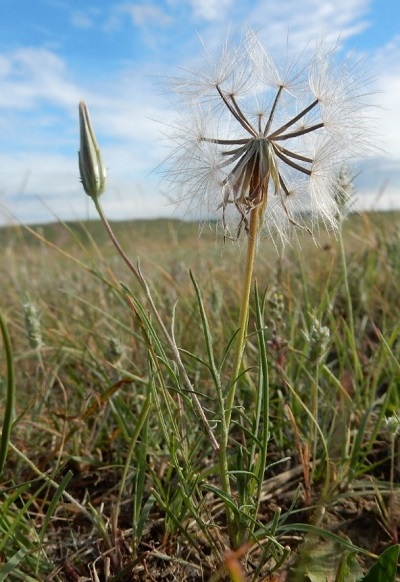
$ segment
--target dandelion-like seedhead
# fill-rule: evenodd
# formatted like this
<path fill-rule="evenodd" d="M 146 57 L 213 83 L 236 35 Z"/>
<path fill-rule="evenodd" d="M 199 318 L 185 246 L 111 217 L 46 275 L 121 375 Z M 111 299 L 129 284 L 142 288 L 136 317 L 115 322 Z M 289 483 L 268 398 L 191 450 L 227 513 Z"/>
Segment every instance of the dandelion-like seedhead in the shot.
<path fill-rule="evenodd" d="M 207 53 L 203 68 L 179 78 L 170 79 L 170 84 L 177 99 L 179 118 L 171 132 L 174 148 L 167 161 L 168 167 L 167 175 L 173 184 L 174 201 L 184 206 L 186 211 L 204 216 L 219 210 L 226 235 L 236 238 L 243 230 L 247 231 L 251 212 L 257 207 L 261 210 L 264 232 L 279 234 L 283 241 L 295 227 L 313 231 L 322 224 L 330 230 L 338 229 L 339 213 L 336 184 L 338 168 L 367 153 L 369 136 L 365 83 L 350 62 L 336 64 L 334 49 L 327 49 L 321 42 L 310 56 L 307 50 L 295 61 L 279 70 L 252 30 L 245 29 L 236 45 L 234 40 L 226 42 L 216 58 Z"/>

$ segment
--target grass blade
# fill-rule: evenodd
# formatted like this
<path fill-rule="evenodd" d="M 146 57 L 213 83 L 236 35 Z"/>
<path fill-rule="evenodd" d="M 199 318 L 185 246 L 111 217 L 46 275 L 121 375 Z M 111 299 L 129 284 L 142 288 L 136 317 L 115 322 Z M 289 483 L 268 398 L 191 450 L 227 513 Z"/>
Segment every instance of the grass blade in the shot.
<path fill-rule="evenodd" d="M 14 410 L 15 392 L 15 385 L 14 368 L 12 347 L 7 325 L 0 310 L 0 328 L 3 339 L 4 347 L 6 355 L 7 379 L 6 403 L 5 407 L 0 446 L 0 475 L 2 474 L 5 464 L 11 431 Z"/>

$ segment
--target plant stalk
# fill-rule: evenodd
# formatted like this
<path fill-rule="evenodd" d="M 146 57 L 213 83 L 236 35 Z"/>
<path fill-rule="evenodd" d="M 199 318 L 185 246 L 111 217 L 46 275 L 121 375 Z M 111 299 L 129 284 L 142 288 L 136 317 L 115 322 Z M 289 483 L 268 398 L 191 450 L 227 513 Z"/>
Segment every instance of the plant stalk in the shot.
<path fill-rule="evenodd" d="M 230 498 L 231 494 L 229 477 L 228 456 L 228 449 L 229 431 L 236 390 L 237 382 L 242 362 L 246 339 L 249 314 L 249 305 L 252 282 L 257 246 L 257 241 L 260 225 L 260 216 L 262 213 L 262 206 L 258 206 L 250 211 L 249 235 L 248 238 L 244 284 L 241 299 L 239 321 L 239 329 L 236 341 L 236 346 L 231 377 L 229 390 L 227 394 L 226 401 L 225 411 L 221 420 L 223 427 L 221 431 L 221 442 L 219 455 L 221 482 L 223 489 Z M 227 527 L 231 546 L 235 548 L 238 542 L 239 527 L 235 520 L 235 516 L 230 507 L 226 504 Z"/>
<path fill-rule="evenodd" d="M 342 226 L 341 227 L 339 237 L 339 243 L 341 260 L 343 272 L 343 276 L 345 292 L 347 304 L 351 348 L 354 370 L 355 375 L 358 382 L 362 383 L 363 378 L 363 374 L 357 352 L 354 316 L 352 299 L 349 284 L 347 262 L 343 239 Z"/>
<path fill-rule="evenodd" d="M 239 323 L 238 327 L 239 329 L 236 342 L 236 348 L 234 357 L 229 390 L 227 395 L 225 413 L 225 423 L 229 428 L 238 379 L 242 362 L 247 332 L 249 313 L 249 303 L 257 246 L 258 235 L 260 228 L 260 220 L 263 208 L 262 206 L 258 206 L 251 210 L 250 217 L 249 231 L 246 260 L 245 275 L 240 307 Z"/>
<path fill-rule="evenodd" d="M 6 358 L 7 374 L 6 406 L 5 404 L 3 423 L 0 441 L 0 477 L 3 471 L 7 455 L 8 446 L 9 446 L 14 411 L 15 391 L 15 386 L 14 367 L 12 346 L 7 324 L 0 310 L 0 329 L 3 340 Z"/>

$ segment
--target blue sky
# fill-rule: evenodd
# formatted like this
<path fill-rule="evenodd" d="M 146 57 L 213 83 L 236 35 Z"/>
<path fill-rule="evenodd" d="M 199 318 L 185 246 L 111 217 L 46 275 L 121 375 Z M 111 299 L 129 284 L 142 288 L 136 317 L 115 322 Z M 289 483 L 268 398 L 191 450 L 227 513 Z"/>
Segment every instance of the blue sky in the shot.
<path fill-rule="evenodd" d="M 83 192 L 79 182 L 77 159 L 78 142 L 77 107 L 80 99 L 87 101 L 108 170 L 109 180 L 103 202 L 110 219 L 174 216 L 174 206 L 168 204 L 161 175 L 155 171 L 168 152 L 161 121 L 173 119 L 173 109 L 162 78 L 179 74 L 179 67 L 191 67 L 204 54 L 199 37 L 211 48 L 225 38 L 229 28 L 236 29 L 244 22 L 257 29 L 266 47 L 275 55 L 285 50 L 288 35 L 291 47 L 300 49 L 323 34 L 333 41 L 340 37 L 343 57 L 350 52 L 363 58 L 363 67 L 374 80 L 376 115 L 380 136 L 377 153 L 361 166 L 357 185 L 360 205 L 364 207 L 400 208 L 400 2 L 396 0 L 168 0 L 162 1 L 0 0 L 0 225 L 12 221 L 39 222 L 53 220 L 55 215 L 63 219 L 96 218 L 90 200 Z"/>

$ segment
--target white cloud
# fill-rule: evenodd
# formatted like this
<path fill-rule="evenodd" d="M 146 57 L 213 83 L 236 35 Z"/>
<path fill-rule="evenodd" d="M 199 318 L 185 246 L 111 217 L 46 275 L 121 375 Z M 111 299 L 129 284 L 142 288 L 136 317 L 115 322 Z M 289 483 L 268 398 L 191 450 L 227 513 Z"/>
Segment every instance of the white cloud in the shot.
<path fill-rule="evenodd" d="M 194 17 L 203 20 L 210 21 L 219 20 L 223 18 L 226 14 L 228 10 L 232 3 L 232 0 L 190 0 L 190 4 L 192 8 Z"/>
<path fill-rule="evenodd" d="M 400 34 L 389 40 L 387 44 L 378 50 L 374 57 L 370 60 L 372 72 L 375 76 L 375 85 L 379 91 L 373 98 L 379 107 L 376 114 L 378 125 L 379 134 L 384 137 L 382 146 L 389 156 L 399 164 L 400 162 L 400 134 L 399 130 L 400 110 Z"/>
<path fill-rule="evenodd" d="M 94 24 L 93 18 L 90 17 L 89 14 L 85 13 L 81 11 L 77 11 L 72 13 L 71 18 L 71 24 L 75 27 L 83 29 L 91 28 Z"/>
<path fill-rule="evenodd" d="M 7 54 L 0 55 L 0 83 L 1 87 L 0 98 L 0 107 L 14 109 L 26 109 L 32 107 L 40 101 L 45 100 L 57 105 L 68 106 L 79 101 L 79 92 L 77 87 L 67 79 L 66 70 L 64 61 L 53 52 L 42 48 L 28 47 L 30 48 L 21 48 Z"/>
<path fill-rule="evenodd" d="M 261 33 L 268 46 L 279 47 L 284 47 L 288 36 L 291 44 L 303 47 L 310 41 L 324 35 L 330 41 L 335 42 L 339 36 L 343 40 L 355 35 L 364 30 L 369 24 L 366 16 L 371 0 L 340 0 L 325 2 L 318 0 L 293 0 L 279 1 L 261 0 L 255 4 L 246 19 L 251 25 L 261 29 Z"/>
<path fill-rule="evenodd" d="M 135 25 L 139 26 L 150 25 L 165 26 L 171 23 L 171 17 L 164 12 L 160 7 L 154 4 L 134 4 L 127 9 L 131 15 L 133 21 Z"/>

